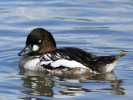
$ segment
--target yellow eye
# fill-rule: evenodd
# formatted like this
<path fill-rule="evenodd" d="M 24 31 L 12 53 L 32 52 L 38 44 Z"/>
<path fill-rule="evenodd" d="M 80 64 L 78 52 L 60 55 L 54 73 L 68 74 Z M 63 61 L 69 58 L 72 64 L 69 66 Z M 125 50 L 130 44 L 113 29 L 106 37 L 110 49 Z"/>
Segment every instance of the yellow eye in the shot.
<path fill-rule="evenodd" d="M 43 40 L 39 40 L 38 43 L 41 43 L 42 41 Z"/>

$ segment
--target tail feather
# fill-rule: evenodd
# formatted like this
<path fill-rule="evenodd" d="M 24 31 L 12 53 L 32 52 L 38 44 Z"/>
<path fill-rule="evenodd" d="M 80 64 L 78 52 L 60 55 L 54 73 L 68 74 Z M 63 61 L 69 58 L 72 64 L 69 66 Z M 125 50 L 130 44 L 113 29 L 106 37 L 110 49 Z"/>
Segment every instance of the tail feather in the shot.
<path fill-rule="evenodd" d="M 126 55 L 128 53 L 123 51 L 118 55 L 116 56 L 113 62 L 117 61 L 118 59 Z"/>

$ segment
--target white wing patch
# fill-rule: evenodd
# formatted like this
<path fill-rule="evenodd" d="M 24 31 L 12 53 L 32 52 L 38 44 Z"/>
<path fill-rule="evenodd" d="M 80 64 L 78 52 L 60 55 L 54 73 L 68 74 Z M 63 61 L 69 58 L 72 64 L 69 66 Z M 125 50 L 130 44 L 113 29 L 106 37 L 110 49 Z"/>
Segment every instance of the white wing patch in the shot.
<path fill-rule="evenodd" d="M 48 54 L 46 54 L 42 56 L 47 60 L 52 60 L 50 59 L 51 55 L 47 53 Z"/>
<path fill-rule="evenodd" d="M 81 68 L 85 68 L 87 67 L 78 62 L 73 60 L 61 59 L 59 59 L 55 61 L 43 61 L 42 60 L 41 65 L 49 65 L 53 67 L 54 68 L 62 66 L 72 68 L 76 68 L 77 67 Z"/>
<path fill-rule="evenodd" d="M 61 58 L 61 55 L 58 53 L 55 54 L 54 57 L 55 55 L 55 60 L 52 60 L 51 55 L 50 53 L 46 53 L 48 54 L 44 54 L 41 58 L 40 66 L 41 65 L 48 65 L 54 68 L 56 68 L 62 66 L 70 68 L 78 68 L 76 67 L 81 68 L 85 68 L 87 67 L 82 64 L 74 60 L 68 60 L 69 58 L 69 56 L 65 56 L 65 58 Z"/>
<path fill-rule="evenodd" d="M 39 65 L 48 65 L 54 61 L 43 61 L 39 63 L 41 64 Z"/>
<path fill-rule="evenodd" d="M 51 66 L 56 67 L 63 66 L 73 68 L 78 67 L 87 68 L 85 66 L 78 62 L 73 60 L 59 59 L 60 60 L 56 60 L 56 61 L 51 63 Z"/>
<path fill-rule="evenodd" d="M 59 53 L 56 53 L 55 57 L 58 58 L 62 57 L 60 56 Z"/>

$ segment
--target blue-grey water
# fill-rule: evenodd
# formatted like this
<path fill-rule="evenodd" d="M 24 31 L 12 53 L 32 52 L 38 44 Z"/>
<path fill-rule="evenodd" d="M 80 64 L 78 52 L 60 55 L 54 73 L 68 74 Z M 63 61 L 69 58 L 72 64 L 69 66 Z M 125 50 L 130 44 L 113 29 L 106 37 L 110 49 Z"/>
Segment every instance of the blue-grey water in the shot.
<path fill-rule="evenodd" d="M 42 100 L 46 99 L 53 100 L 60 100 L 64 99 L 68 100 L 84 100 L 82 99 L 91 100 L 97 99 L 99 100 L 110 99 L 125 100 L 133 100 L 133 0 L 0 0 L 0 100 Z M 17 53 L 24 47 L 26 38 L 29 32 L 33 29 L 38 27 L 41 27 L 46 29 L 52 33 L 55 38 L 58 47 L 63 47 L 67 46 L 80 48 L 86 51 L 93 53 L 97 55 L 108 55 L 119 54 L 121 50 L 127 51 L 129 53 L 127 55 L 119 60 L 116 67 L 112 73 L 102 74 L 91 76 L 86 77 L 82 76 L 71 76 L 61 75 L 59 76 L 53 75 L 30 71 L 24 71 L 18 67 L 18 58 Z"/>

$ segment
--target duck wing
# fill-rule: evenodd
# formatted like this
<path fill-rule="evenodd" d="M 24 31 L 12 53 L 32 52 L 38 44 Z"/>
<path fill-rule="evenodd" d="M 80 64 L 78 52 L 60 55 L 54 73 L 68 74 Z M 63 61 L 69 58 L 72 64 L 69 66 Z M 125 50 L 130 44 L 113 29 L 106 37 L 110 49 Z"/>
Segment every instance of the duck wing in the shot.
<path fill-rule="evenodd" d="M 46 67 L 51 69 L 54 68 L 63 68 L 61 67 L 70 68 L 75 68 L 79 67 L 80 68 L 87 68 L 87 67 L 91 69 L 93 72 L 98 73 L 104 73 L 112 71 L 115 66 L 116 63 L 118 59 L 126 55 L 126 53 L 125 52 L 121 52 L 119 55 L 105 56 L 97 56 L 90 53 L 77 48 L 70 47 L 67 47 L 63 48 L 57 49 L 51 52 L 49 52 L 43 55 L 40 59 L 41 62 L 39 63 L 44 67 Z"/>
<path fill-rule="evenodd" d="M 77 48 L 70 47 L 67 47 L 63 48 L 57 49 L 51 52 L 49 52 L 43 55 L 40 59 L 41 60 L 40 64 L 45 67 L 52 68 L 66 67 L 69 68 L 77 68 L 75 67 L 85 68 L 90 65 L 90 62 L 95 61 L 96 57 L 96 56 L 90 53 Z"/>

